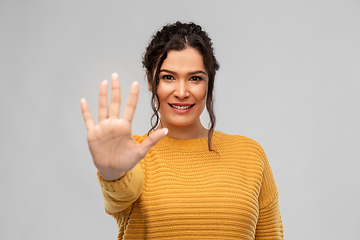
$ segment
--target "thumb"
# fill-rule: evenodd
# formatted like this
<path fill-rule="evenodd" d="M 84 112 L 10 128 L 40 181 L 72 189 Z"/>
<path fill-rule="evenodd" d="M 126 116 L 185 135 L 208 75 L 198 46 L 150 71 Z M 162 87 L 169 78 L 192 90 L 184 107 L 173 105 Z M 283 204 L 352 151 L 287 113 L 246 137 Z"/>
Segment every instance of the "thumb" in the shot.
<path fill-rule="evenodd" d="M 163 129 L 159 129 L 150 134 L 148 138 L 143 141 L 140 145 L 140 149 L 139 150 L 141 155 L 144 156 L 146 155 L 148 151 L 168 133 L 168 129 L 166 128 L 161 128 Z"/>

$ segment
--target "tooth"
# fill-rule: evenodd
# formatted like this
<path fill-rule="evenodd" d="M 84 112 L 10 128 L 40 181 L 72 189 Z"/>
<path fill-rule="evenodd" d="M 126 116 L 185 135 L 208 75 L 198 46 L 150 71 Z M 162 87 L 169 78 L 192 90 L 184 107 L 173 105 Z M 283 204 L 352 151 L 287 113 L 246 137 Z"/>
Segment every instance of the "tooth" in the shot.
<path fill-rule="evenodd" d="M 177 109 L 184 110 L 184 109 L 188 109 L 192 106 L 190 105 L 184 106 L 172 105 L 171 106 Z"/>

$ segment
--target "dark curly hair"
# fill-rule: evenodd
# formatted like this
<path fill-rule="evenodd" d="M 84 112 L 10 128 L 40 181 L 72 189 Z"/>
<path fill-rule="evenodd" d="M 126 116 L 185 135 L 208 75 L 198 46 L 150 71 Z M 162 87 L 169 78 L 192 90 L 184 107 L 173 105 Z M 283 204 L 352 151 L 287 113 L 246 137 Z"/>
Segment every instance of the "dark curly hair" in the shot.
<path fill-rule="evenodd" d="M 143 56 L 143 65 L 146 70 L 147 77 L 149 88 L 152 91 L 151 106 L 154 113 L 151 118 L 151 123 L 152 127 L 149 132 L 155 129 L 159 123 L 160 119 L 158 109 L 161 107 L 156 105 L 157 95 L 157 89 L 159 82 L 159 74 L 160 68 L 164 60 L 166 59 L 168 51 L 173 50 L 181 51 L 187 47 L 191 47 L 199 51 L 203 58 L 204 65 L 208 75 L 208 90 L 206 102 L 206 106 L 210 119 L 208 137 L 208 146 L 211 151 L 211 141 L 213 132 L 215 127 L 216 119 L 213 108 L 214 82 L 216 72 L 219 68 L 219 65 L 214 55 L 214 51 L 212 46 L 212 42 L 207 33 L 202 28 L 202 27 L 194 23 L 183 23 L 178 21 L 178 22 L 168 25 L 166 25 L 153 36 Z"/>

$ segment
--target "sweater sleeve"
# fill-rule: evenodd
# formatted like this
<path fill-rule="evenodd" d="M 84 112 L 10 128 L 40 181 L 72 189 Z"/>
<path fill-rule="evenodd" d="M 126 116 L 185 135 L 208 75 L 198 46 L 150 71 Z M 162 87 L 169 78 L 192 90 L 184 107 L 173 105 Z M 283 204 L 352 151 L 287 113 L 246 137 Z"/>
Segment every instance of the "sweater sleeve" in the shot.
<path fill-rule="evenodd" d="M 126 173 L 124 177 L 114 182 L 109 182 L 102 179 L 97 173 L 103 195 L 104 201 L 105 212 L 111 215 L 122 211 L 127 208 L 139 198 L 141 194 L 144 182 L 144 173 L 139 162 L 134 168 Z"/>
<path fill-rule="evenodd" d="M 262 209 L 260 209 L 259 214 L 258 223 L 257 223 L 255 239 L 258 240 L 274 240 L 283 239 L 283 228 L 279 207 L 278 200 L 278 196 L 276 196 L 270 204 L 266 207 Z"/>
<path fill-rule="evenodd" d="M 261 187 L 259 197 L 259 215 L 257 224 L 256 229 L 255 240 L 274 240 L 283 239 L 283 227 L 280 212 L 278 198 L 278 192 L 274 178 L 267 158 L 264 152 L 261 147 L 261 157 L 263 160 L 263 173 Z"/>

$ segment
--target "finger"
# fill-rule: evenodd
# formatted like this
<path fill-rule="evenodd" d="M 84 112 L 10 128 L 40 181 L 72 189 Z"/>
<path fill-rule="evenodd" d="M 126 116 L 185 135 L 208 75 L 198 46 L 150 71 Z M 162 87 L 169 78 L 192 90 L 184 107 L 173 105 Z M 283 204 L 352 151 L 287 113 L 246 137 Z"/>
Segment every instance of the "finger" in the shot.
<path fill-rule="evenodd" d="M 147 138 L 140 144 L 139 149 L 141 156 L 145 156 L 150 149 L 158 142 L 168 133 L 168 129 L 166 128 L 161 128 L 163 129 L 159 129 L 150 134 L 148 138 Z"/>
<path fill-rule="evenodd" d="M 99 103 L 98 112 L 99 122 L 108 118 L 108 104 L 107 95 L 108 83 L 105 79 L 100 85 L 99 92 Z"/>
<path fill-rule="evenodd" d="M 121 96 L 120 83 L 119 78 L 117 73 L 113 73 L 111 79 L 111 97 L 110 108 L 109 117 L 112 118 L 119 118 L 120 109 L 121 101 Z"/>
<path fill-rule="evenodd" d="M 95 125 L 93 119 L 93 118 L 89 110 L 86 100 L 83 97 L 81 100 L 81 107 L 82 113 L 85 123 L 87 130 L 88 130 L 94 126 Z"/>
<path fill-rule="evenodd" d="M 133 118 L 137 103 L 138 96 L 139 92 L 139 86 L 137 82 L 133 82 L 135 83 L 132 83 L 129 96 L 127 102 L 125 109 L 124 108 L 123 118 L 131 122 Z"/>

